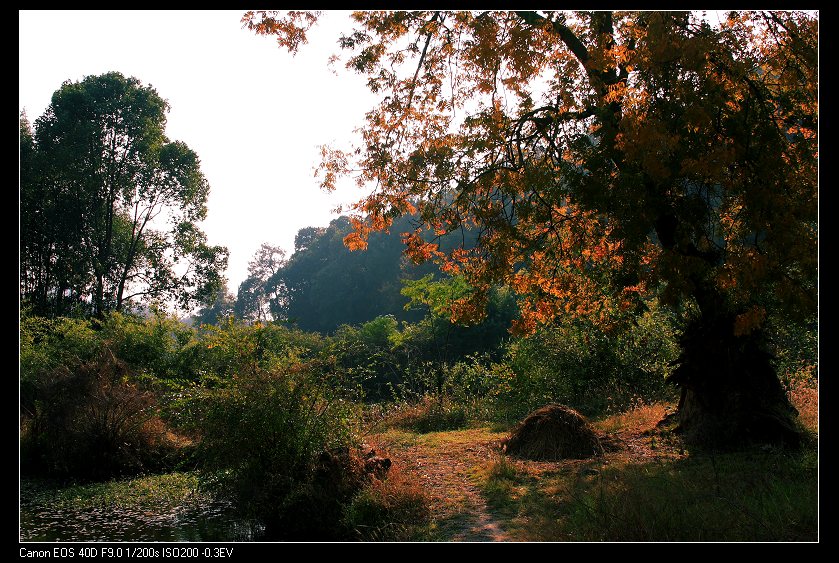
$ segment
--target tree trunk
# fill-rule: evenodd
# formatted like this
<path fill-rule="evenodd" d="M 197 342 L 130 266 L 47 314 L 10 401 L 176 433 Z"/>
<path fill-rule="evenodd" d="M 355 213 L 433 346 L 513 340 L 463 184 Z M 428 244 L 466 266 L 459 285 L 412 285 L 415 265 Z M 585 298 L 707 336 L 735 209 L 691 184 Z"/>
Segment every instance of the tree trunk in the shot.
<path fill-rule="evenodd" d="M 735 321 L 739 311 L 729 305 L 727 300 L 709 279 L 714 267 L 722 262 L 721 254 L 713 251 L 701 252 L 692 242 L 680 243 L 678 234 L 679 220 L 673 215 L 665 212 L 656 220 L 656 232 L 664 249 L 674 251 L 681 256 L 701 260 L 692 264 L 695 269 L 690 279 L 700 315 L 688 323 L 681 340 L 682 351 L 670 380 L 681 388 L 681 396 L 676 416 L 681 430 L 689 441 L 722 447 L 751 442 L 770 442 L 798 446 L 802 434 L 794 422 L 798 413 L 789 401 L 775 370 L 764 331 L 757 329 L 742 335 L 735 335 Z M 695 268 L 704 262 L 705 268 Z"/>
<path fill-rule="evenodd" d="M 708 310 L 688 325 L 682 339 L 682 352 L 671 380 L 681 387 L 682 392 L 677 414 L 680 429 L 689 441 L 722 447 L 754 442 L 779 443 L 794 447 L 799 445 L 802 436 L 795 423 L 797 412 L 790 402 L 772 364 L 772 355 L 767 351 L 765 335 L 758 329 L 747 335 L 735 336 L 733 328 L 736 315 L 722 313 L 717 310 Z"/>
<path fill-rule="evenodd" d="M 96 280 L 94 300 L 94 315 L 98 318 L 102 318 L 104 311 L 104 275 L 97 272 L 96 275 Z"/>

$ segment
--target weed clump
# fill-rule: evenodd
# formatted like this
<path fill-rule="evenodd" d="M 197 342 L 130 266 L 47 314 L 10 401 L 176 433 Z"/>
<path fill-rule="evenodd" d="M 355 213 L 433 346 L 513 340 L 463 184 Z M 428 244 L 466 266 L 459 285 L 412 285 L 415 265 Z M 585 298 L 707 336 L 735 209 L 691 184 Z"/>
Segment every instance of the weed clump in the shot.
<path fill-rule="evenodd" d="M 344 524 L 351 538 L 361 541 L 406 541 L 415 539 L 420 536 L 431 521 L 431 513 L 426 493 L 419 484 L 397 468 L 393 468 L 385 480 L 373 479 L 370 484 L 355 495 L 344 511 Z"/>

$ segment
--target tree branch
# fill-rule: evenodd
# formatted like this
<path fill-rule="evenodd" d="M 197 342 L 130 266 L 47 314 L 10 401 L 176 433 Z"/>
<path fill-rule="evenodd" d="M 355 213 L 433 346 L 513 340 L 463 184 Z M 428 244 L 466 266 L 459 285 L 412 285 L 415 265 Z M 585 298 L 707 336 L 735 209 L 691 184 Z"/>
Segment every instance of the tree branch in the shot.
<path fill-rule="evenodd" d="M 516 11 L 515 14 L 529 25 L 536 27 L 545 27 L 546 22 L 550 23 L 553 32 L 557 34 L 580 62 L 585 67 L 590 57 L 588 51 L 582 42 L 571 29 L 559 22 L 554 20 L 552 21 L 532 11 Z"/>

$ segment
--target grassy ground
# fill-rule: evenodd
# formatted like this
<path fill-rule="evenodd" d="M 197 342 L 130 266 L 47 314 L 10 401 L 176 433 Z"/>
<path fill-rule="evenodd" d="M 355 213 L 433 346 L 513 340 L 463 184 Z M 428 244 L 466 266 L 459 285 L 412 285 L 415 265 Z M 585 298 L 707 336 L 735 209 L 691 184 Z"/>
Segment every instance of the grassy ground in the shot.
<path fill-rule="evenodd" d="M 380 454 L 393 460 L 388 480 L 376 481 L 350 504 L 346 518 L 359 541 L 818 541 L 818 395 L 815 389 L 801 388 L 789 393 L 811 438 L 802 450 L 794 452 L 762 446 L 730 453 L 688 449 L 676 436 L 655 426 L 673 405 L 640 405 L 628 412 L 592 421 L 607 445 L 605 455 L 594 459 L 541 462 L 519 460 L 503 455 L 500 444 L 510 430 L 486 426 L 420 432 L 426 427 L 415 424 L 422 413 L 385 419 L 367 438 Z M 66 487 L 30 480 L 21 482 L 21 507 L 34 531 L 30 538 L 48 541 L 101 539 L 95 535 L 38 535 L 34 532 L 53 533 L 62 521 L 96 517 L 103 539 L 185 541 L 229 538 L 238 528 L 224 521 L 213 529 L 203 527 L 195 532 L 172 532 L 171 527 L 182 526 L 189 506 L 207 505 L 211 500 L 197 490 L 197 477 L 190 473 L 173 473 L 125 480 Z M 154 527 L 162 517 L 164 530 L 147 537 L 110 536 L 115 513 L 127 520 L 123 528 Z M 437 427 L 444 428 L 455 422 L 444 417 Z M 236 537 L 253 538 L 253 532 L 247 530 Z"/>
<path fill-rule="evenodd" d="M 814 441 L 797 453 L 762 446 L 730 453 L 689 450 L 674 436 L 655 427 L 670 406 L 654 405 L 594 421 L 595 427 L 608 438 L 609 451 L 599 459 L 535 462 L 514 459 L 501 454 L 499 442 L 507 434 L 488 427 L 421 433 L 396 426 L 370 436 L 370 440 L 386 450 L 407 475 L 413 477 L 426 492 L 433 521 L 416 539 L 451 541 L 814 541 L 818 539 L 818 455 Z M 803 410 L 802 421 L 806 424 L 812 417 Z M 809 426 L 814 437 L 818 427 Z"/>
<path fill-rule="evenodd" d="M 402 429 L 392 429 L 369 436 L 369 440 L 389 455 L 394 461 L 395 468 L 405 474 L 419 485 L 425 496 L 431 512 L 431 524 L 419 529 L 413 539 L 452 541 L 507 541 L 513 539 L 505 532 L 501 523 L 488 508 L 486 498 L 479 492 L 480 470 L 492 463 L 495 458 L 498 442 L 505 434 L 484 428 L 418 433 Z"/>
<path fill-rule="evenodd" d="M 118 480 L 65 487 L 57 486 L 45 481 L 27 480 L 21 482 L 21 499 L 23 504 L 48 505 L 58 509 L 123 508 L 172 508 L 193 501 L 197 502 L 209 500 L 198 492 L 198 480 L 196 474 L 177 472 L 168 474 L 147 476 L 124 480 Z"/>

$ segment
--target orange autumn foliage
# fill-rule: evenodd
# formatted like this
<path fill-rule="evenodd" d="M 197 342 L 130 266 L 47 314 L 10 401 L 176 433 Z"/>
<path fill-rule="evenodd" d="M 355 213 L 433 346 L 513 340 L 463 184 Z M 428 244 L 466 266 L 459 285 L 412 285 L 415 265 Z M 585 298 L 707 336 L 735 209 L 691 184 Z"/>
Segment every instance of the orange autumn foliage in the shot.
<path fill-rule="evenodd" d="M 324 187 L 333 187 L 337 177 L 355 173 L 358 184 L 374 188 L 353 207 L 355 231 L 344 240 L 350 249 L 362 249 L 369 231 L 387 229 L 396 215 L 415 214 L 421 225 L 403 237 L 412 260 L 440 260 L 445 271 L 465 275 L 475 297 L 458 304 L 458 316 L 472 315 L 490 286 L 503 282 L 521 296 L 522 314 L 516 328 L 527 333 L 561 315 L 587 316 L 607 327 L 655 288 L 667 303 L 682 302 L 712 290 L 741 314 L 733 331 L 748 332 L 762 325 L 766 303 L 805 316 L 816 308 L 818 160 L 818 17 L 806 12 L 731 12 L 717 28 L 697 12 L 409 12 L 371 11 L 354 13 L 355 28 L 341 38 L 348 68 L 365 76 L 371 91 L 382 94 L 379 103 L 367 115 L 358 146 L 347 150 L 323 149 Z M 293 53 L 304 41 L 318 14 L 248 12 L 242 20 L 257 33 L 273 35 Z M 443 251 L 434 238 L 462 229 L 478 232 L 478 246 Z"/>

